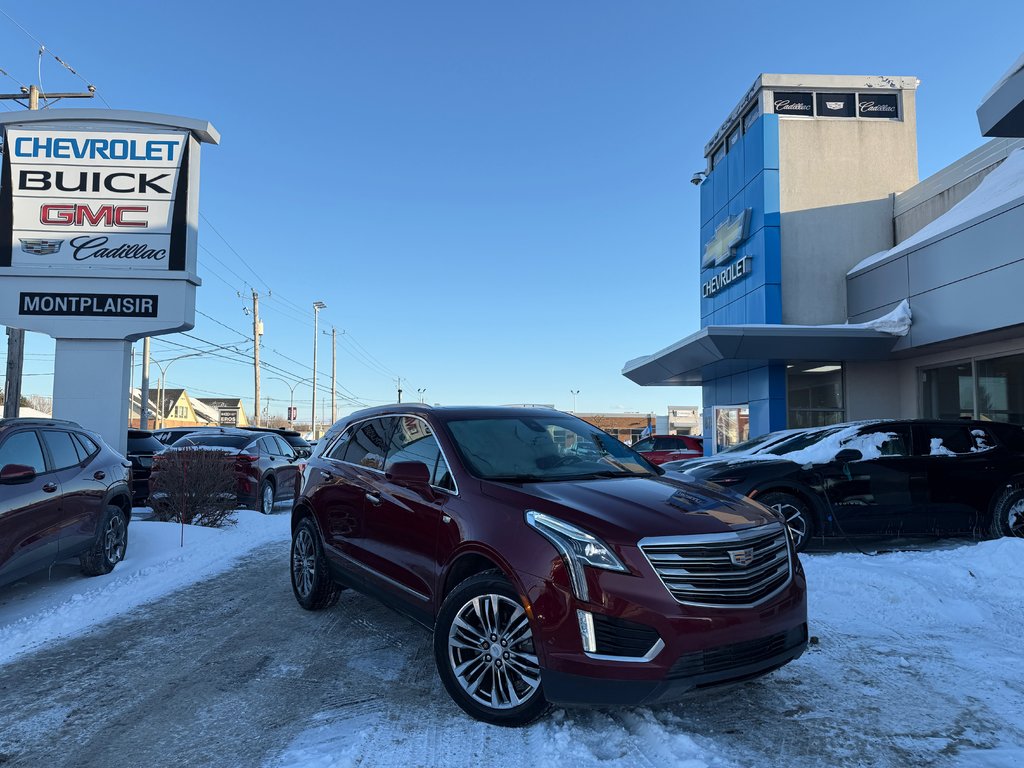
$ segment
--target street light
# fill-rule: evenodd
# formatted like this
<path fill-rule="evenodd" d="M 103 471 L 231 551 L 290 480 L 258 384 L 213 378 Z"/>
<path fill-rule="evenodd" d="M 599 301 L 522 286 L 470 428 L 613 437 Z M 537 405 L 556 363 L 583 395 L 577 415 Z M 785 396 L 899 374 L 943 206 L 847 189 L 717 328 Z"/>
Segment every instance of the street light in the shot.
<path fill-rule="evenodd" d="M 424 393 L 426 392 L 426 388 L 419 388 L 418 387 L 417 392 L 419 395 L 419 401 L 422 405 L 424 402 Z"/>
<path fill-rule="evenodd" d="M 572 395 L 573 399 L 573 407 L 572 412 L 575 413 L 576 411 L 576 399 L 581 390 L 575 389 L 577 390 L 570 390 L 570 394 Z"/>
<path fill-rule="evenodd" d="M 327 308 L 327 304 L 319 300 L 313 302 L 314 314 L 314 334 L 313 357 L 312 380 L 312 388 L 313 394 L 312 399 L 311 424 L 312 436 L 314 440 L 318 437 L 316 429 L 316 384 L 317 362 L 318 326 L 318 314 L 320 310 Z"/>
<path fill-rule="evenodd" d="M 294 397 L 295 389 L 301 384 L 308 382 L 310 379 L 301 379 L 293 384 L 279 377 L 266 377 L 270 380 L 276 380 L 285 384 L 290 390 L 289 413 L 289 416 L 294 405 Z M 290 418 L 288 420 L 291 425 L 294 421 Z"/>
<path fill-rule="evenodd" d="M 158 415 L 160 428 L 165 427 L 165 405 L 163 401 L 164 395 L 164 386 L 166 373 L 172 363 L 178 360 L 202 355 L 206 352 L 196 352 L 178 356 L 161 362 L 153 360 L 152 363 L 156 365 L 160 371 L 160 375 L 158 385 L 158 406 L 159 410 Z M 143 406 L 140 401 L 140 408 Z"/>

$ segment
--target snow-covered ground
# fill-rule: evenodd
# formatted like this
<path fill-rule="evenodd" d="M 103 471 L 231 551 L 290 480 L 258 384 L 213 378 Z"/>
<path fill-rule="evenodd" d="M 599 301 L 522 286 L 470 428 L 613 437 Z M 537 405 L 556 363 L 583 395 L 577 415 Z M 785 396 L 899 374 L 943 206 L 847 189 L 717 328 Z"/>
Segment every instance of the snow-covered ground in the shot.
<path fill-rule="evenodd" d="M 302 688 L 306 710 L 276 712 L 265 734 L 277 745 L 262 753 L 267 767 L 326 768 L 353 766 L 570 764 L 573 768 L 653 766 L 974 766 L 996 768 L 1024 765 L 1024 667 L 1020 660 L 1024 620 L 1024 539 L 954 543 L 879 554 L 811 554 L 803 557 L 809 580 L 811 634 L 817 640 L 802 658 L 770 676 L 742 686 L 703 693 L 675 705 L 653 708 L 555 711 L 526 730 L 500 729 L 470 720 L 448 700 L 432 668 L 428 634 L 364 596 L 346 593 L 336 609 L 316 614 L 288 610 L 291 598 L 286 575 L 288 516 L 242 513 L 237 527 L 223 531 L 187 529 L 184 549 L 179 546 L 180 527 L 152 522 L 132 522 L 129 556 L 109 577 L 81 579 L 72 567 L 0 591 L 0 691 L 6 664 L 54 641 L 104 630 L 99 625 L 151 601 L 167 604 L 190 601 L 189 621 L 203 622 L 202 600 L 195 591 L 171 593 L 213 579 L 234 563 L 249 564 L 227 576 L 247 595 L 255 578 L 268 603 L 244 626 L 247 633 L 277 615 L 258 652 L 273 659 L 249 684 L 258 689 L 279 684 Z M 298 637 L 336 651 L 332 658 L 293 647 Z M 243 715 L 269 704 L 256 700 L 229 705 Z M 252 764 L 231 751 L 220 753 L 220 765 Z M 322 690 L 330 691 L 337 704 L 316 703 Z M 256 561 L 241 556 L 266 543 Z M 173 683 L 150 681 L 156 690 Z M 230 751 L 230 735 L 220 735 Z"/>
<path fill-rule="evenodd" d="M 110 574 L 93 578 L 81 577 L 77 560 L 63 563 L 0 590 L 0 664 L 53 641 L 77 635 L 110 619 L 226 570 L 253 548 L 274 540 L 288 541 L 290 535 L 289 514 L 264 515 L 250 510 L 239 510 L 236 525 L 221 530 L 134 519 L 129 525 L 126 557 Z"/>

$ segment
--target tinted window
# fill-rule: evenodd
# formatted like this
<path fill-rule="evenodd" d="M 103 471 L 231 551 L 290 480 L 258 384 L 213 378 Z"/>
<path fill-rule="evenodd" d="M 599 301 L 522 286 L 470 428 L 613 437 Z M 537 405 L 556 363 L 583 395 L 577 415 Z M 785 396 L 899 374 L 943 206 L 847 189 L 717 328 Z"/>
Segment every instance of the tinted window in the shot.
<path fill-rule="evenodd" d="M 684 441 L 675 439 L 668 437 L 663 438 L 656 438 L 654 442 L 654 449 L 658 451 L 665 451 L 686 450 L 689 446 L 686 445 Z"/>
<path fill-rule="evenodd" d="M 35 432 L 29 431 L 17 433 L 9 437 L 0 448 L 0 468 L 9 464 L 18 464 L 32 467 L 38 473 L 45 473 L 46 469 L 42 451 Z"/>
<path fill-rule="evenodd" d="M 969 425 L 931 425 L 925 424 L 922 428 L 924 436 L 923 444 L 917 452 L 927 455 L 937 456 L 948 455 L 969 454 L 976 451 L 976 442 Z"/>
<path fill-rule="evenodd" d="M 165 446 L 153 436 L 142 433 L 135 436 L 129 433 L 127 444 L 127 452 L 131 454 L 148 454 L 161 451 Z"/>
<path fill-rule="evenodd" d="M 387 440 L 395 419 L 389 417 L 381 419 L 372 419 L 358 424 L 348 441 L 344 456 L 346 462 L 376 469 L 383 469 L 388 447 Z"/>
<path fill-rule="evenodd" d="M 55 469 L 62 469 L 79 464 L 81 460 L 70 433 L 46 430 L 42 432 L 43 439 L 47 446 L 53 459 Z"/>
<path fill-rule="evenodd" d="M 285 442 L 295 449 L 309 450 L 309 443 L 300 436 L 296 435 L 285 435 L 283 438 Z"/>
<path fill-rule="evenodd" d="M 72 433 L 84 451 L 83 457 L 86 457 L 94 455 L 99 451 L 99 447 L 89 436 L 82 433 Z M 161 444 L 157 443 L 157 450 L 161 450 L 164 446 Z"/>
<path fill-rule="evenodd" d="M 352 427 L 343 434 L 342 438 L 338 439 L 326 454 L 328 458 L 334 459 L 340 461 L 344 459 L 348 446 L 348 444 L 356 428 Z"/>
<path fill-rule="evenodd" d="M 293 457 L 295 453 L 285 440 L 280 437 L 281 436 L 273 436 L 273 440 L 276 445 L 276 454 L 287 458 Z"/>
<path fill-rule="evenodd" d="M 436 439 L 429 425 L 421 419 L 413 417 L 402 417 L 394 430 L 386 460 L 385 470 L 397 462 L 419 461 L 425 464 L 430 472 L 431 484 L 448 489 L 454 488 L 451 476 Z"/>
<path fill-rule="evenodd" d="M 272 438 L 262 437 L 255 441 L 253 450 L 261 454 L 274 455 L 278 453 L 277 447 Z"/>
<path fill-rule="evenodd" d="M 877 445 L 881 456 L 910 456 L 910 437 L 909 428 L 905 426 L 881 425 L 863 430 L 859 436 L 882 434 L 886 436 L 886 440 Z M 856 442 L 857 437 L 850 441 L 845 441 L 844 447 L 856 448 L 851 443 Z"/>
<path fill-rule="evenodd" d="M 646 439 L 639 442 L 634 445 L 633 449 L 639 452 L 648 451 L 652 450 L 653 445 L 654 441 L 650 439 Z"/>

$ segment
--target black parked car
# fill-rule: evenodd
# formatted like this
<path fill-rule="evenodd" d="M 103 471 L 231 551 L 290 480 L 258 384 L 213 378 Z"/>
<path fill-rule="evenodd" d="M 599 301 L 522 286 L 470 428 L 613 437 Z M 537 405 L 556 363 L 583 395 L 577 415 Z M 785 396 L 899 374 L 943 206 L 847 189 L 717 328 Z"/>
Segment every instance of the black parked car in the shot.
<path fill-rule="evenodd" d="M 145 503 L 149 495 L 149 481 L 154 455 L 164 449 L 166 445 L 155 438 L 152 432 L 144 430 L 129 429 L 127 437 L 127 450 L 126 455 L 132 466 L 132 486 L 133 504 L 138 506 Z"/>
<path fill-rule="evenodd" d="M 165 446 L 169 446 L 173 444 L 183 437 L 192 433 L 220 429 L 220 427 L 208 426 L 194 426 L 190 427 L 179 427 L 163 428 L 152 431 L 153 436 L 161 443 Z"/>
<path fill-rule="evenodd" d="M 261 432 L 268 432 L 276 434 L 289 444 L 299 458 L 305 458 L 310 456 L 311 452 L 311 445 L 297 431 L 283 428 L 246 426 L 240 428 L 248 431 Z"/>
<path fill-rule="evenodd" d="M 129 485 L 129 464 L 98 435 L 73 422 L 53 419 L 0 419 L 0 584 L 9 583 L 31 573 L 45 570 L 55 562 L 78 557 L 83 574 L 94 576 L 108 573 L 124 558 L 132 509 Z"/>
<path fill-rule="evenodd" d="M 865 422 L 808 430 L 759 453 L 699 462 L 680 471 L 695 479 L 713 482 L 754 499 L 786 516 L 797 549 L 802 549 L 811 538 L 870 536 L 875 537 L 957 535 L 1024 536 L 1024 427 L 995 422 L 914 420 Z"/>

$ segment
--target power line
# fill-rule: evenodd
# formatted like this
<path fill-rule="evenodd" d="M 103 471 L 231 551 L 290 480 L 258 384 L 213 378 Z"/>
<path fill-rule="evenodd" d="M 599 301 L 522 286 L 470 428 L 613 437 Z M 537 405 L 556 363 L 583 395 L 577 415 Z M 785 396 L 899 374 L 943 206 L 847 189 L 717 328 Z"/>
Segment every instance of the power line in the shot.
<path fill-rule="evenodd" d="M 113 109 L 110 105 L 99 91 L 95 90 L 94 86 L 90 83 L 54 51 L 50 48 L 41 40 L 30 32 L 20 23 L 4 10 L 0 7 L 0 13 L 15 25 L 39 46 L 40 59 L 41 59 L 43 51 L 47 51 L 57 62 L 62 67 L 82 81 L 90 90 L 94 91 L 108 109 Z"/>

